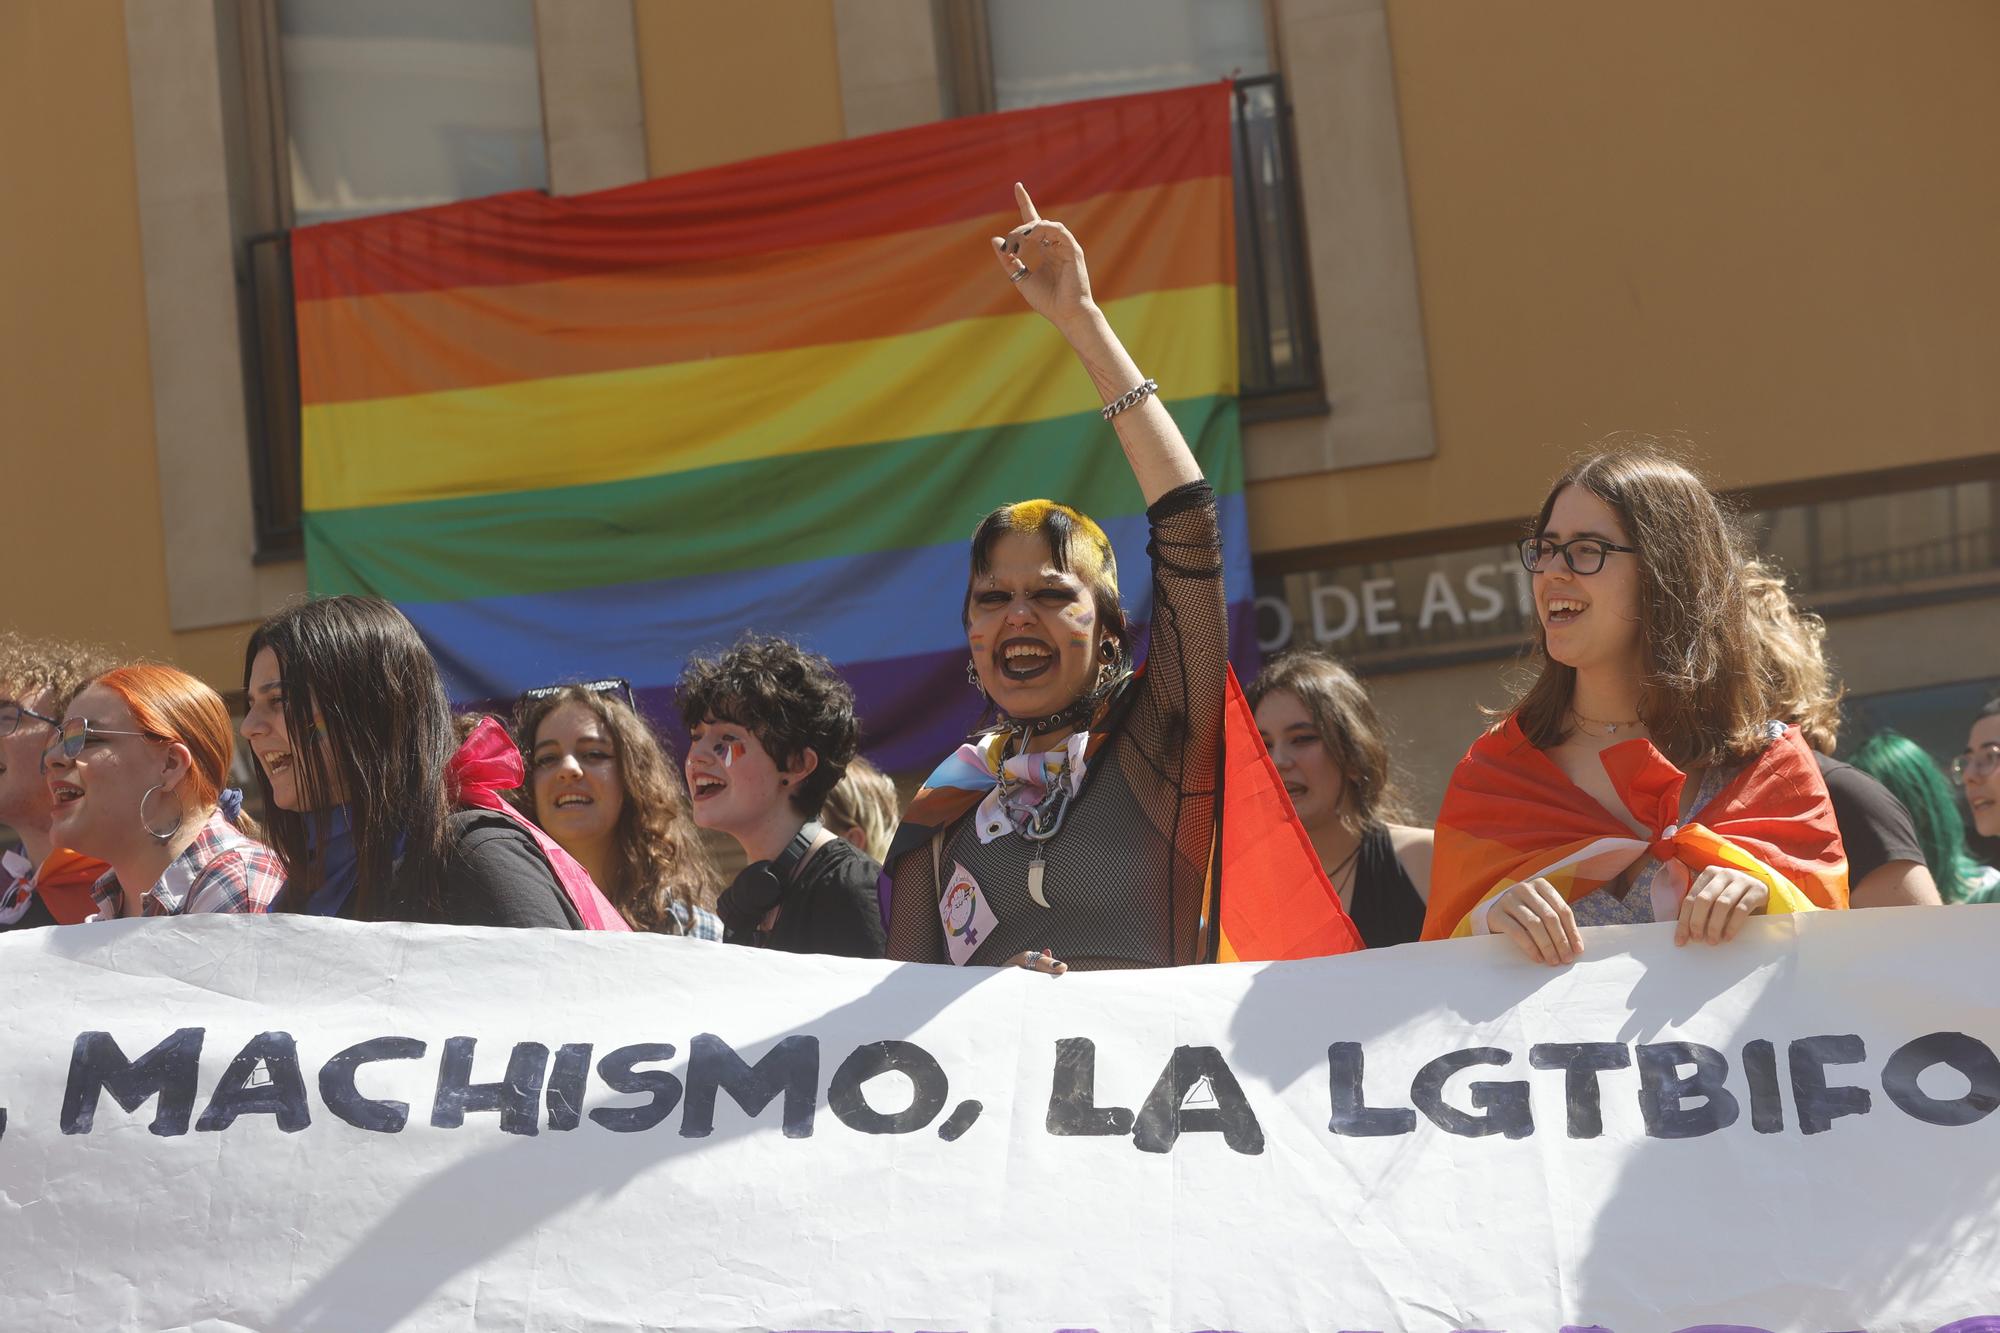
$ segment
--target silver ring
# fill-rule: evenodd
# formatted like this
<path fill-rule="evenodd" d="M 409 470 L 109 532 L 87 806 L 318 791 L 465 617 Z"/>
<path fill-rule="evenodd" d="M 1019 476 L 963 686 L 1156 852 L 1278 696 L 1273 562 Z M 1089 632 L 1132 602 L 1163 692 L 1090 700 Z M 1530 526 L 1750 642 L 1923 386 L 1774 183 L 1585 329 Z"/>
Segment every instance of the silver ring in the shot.
<path fill-rule="evenodd" d="M 1045 951 L 1029 951 L 1025 967 L 1034 968 L 1048 956 Z"/>
<path fill-rule="evenodd" d="M 1031 276 L 1031 270 L 1023 266 L 1010 274 L 1010 280 L 1016 283 L 1020 282 Z"/>

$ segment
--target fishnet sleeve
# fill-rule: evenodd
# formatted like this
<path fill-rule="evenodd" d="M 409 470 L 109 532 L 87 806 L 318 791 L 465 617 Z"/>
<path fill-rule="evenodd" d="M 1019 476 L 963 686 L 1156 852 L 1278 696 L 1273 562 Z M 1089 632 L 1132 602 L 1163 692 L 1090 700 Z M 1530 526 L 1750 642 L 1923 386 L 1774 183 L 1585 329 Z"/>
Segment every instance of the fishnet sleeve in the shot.
<path fill-rule="evenodd" d="M 1219 752 L 1228 646 L 1220 531 L 1213 489 L 1204 481 L 1187 484 L 1167 493 L 1149 508 L 1154 602 L 1145 670 L 1129 724 L 1133 743 L 1167 784 L 1184 794 L 1209 793 L 1213 788 Z"/>

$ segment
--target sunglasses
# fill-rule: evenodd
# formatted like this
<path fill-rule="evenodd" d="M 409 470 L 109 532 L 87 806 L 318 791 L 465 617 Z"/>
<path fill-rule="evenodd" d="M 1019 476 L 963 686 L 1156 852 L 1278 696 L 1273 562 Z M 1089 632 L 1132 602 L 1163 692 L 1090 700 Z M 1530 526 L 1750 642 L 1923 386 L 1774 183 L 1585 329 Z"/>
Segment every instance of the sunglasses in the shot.
<path fill-rule="evenodd" d="M 45 748 L 42 755 L 44 768 L 49 757 L 59 752 L 65 760 L 75 761 L 87 747 L 104 744 L 110 737 L 135 737 L 164 742 L 171 739 L 153 732 L 119 730 L 99 727 L 82 718 L 70 718 L 58 724 L 58 739 Z"/>
<path fill-rule="evenodd" d="M 1636 553 L 1637 548 L 1620 545 L 1595 538 L 1578 538 L 1561 544 L 1544 538 L 1525 538 L 1518 545 L 1523 566 L 1531 573 L 1539 572 L 1559 554 L 1574 574 L 1585 576 L 1601 571 L 1608 553 Z"/>
<path fill-rule="evenodd" d="M 637 712 L 636 698 L 630 682 L 622 678 L 608 678 L 598 680 L 558 684 L 532 688 L 521 692 L 516 707 L 517 715 L 534 702 L 558 696 L 566 691 L 576 689 L 589 693 L 621 698 L 627 706 Z"/>
<path fill-rule="evenodd" d="M 13 735 L 24 719 L 40 722 L 60 730 L 61 720 L 37 712 L 16 701 L 0 702 L 0 738 Z"/>

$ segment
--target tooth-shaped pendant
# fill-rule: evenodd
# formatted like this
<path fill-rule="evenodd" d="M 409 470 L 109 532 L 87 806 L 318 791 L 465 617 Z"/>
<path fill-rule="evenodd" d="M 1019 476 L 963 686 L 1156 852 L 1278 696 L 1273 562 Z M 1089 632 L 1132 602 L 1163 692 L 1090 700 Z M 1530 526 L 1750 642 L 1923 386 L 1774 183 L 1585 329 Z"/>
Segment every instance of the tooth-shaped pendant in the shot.
<path fill-rule="evenodd" d="M 1041 848 L 1038 847 L 1028 868 L 1027 877 L 1027 892 L 1032 901 L 1044 909 L 1049 909 L 1051 905 L 1045 896 L 1043 886 L 1045 864 Z"/>

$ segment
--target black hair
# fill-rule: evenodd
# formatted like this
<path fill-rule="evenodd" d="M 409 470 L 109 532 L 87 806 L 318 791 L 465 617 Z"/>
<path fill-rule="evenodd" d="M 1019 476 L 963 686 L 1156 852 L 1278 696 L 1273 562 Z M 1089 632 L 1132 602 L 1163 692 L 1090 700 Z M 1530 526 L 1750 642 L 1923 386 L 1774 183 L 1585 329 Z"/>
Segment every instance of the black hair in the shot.
<path fill-rule="evenodd" d="M 859 731 L 853 692 L 825 657 L 806 651 L 786 639 L 746 632 L 731 649 L 714 658 L 697 657 L 689 661 L 679 681 L 678 706 L 687 729 L 720 720 L 749 728 L 780 768 L 790 766 L 808 749 L 817 756 L 817 766 L 788 794 L 792 806 L 808 819 L 816 817 L 858 751 Z"/>
<path fill-rule="evenodd" d="M 320 869 L 308 854 L 307 818 L 313 819 L 322 845 L 329 833 L 335 785 L 346 790 L 358 864 L 354 912 L 362 920 L 405 919 L 435 909 L 452 805 L 446 790 L 446 768 L 457 746 L 452 716 L 436 663 L 412 624 L 392 604 L 376 598 L 341 595 L 306 602 L 275 614 L 254 632 L 245 648 L 245 690 L 255 658 L 267 647 L 275 653 L 282 682 L 283 712 L 304 811 L 276 808 L 262 764 L 256 765 L 273 845 L 287 869 L 287 884 L 272 910 L 301 912 L 320 881 Z M 424 899 L 416 902 L 391 901 L 399 856 Z M 330 772 L 312 738 L 323 725 Z"/>
<path fill-rule="evenodd" d="M 990 571 L 992 548 L 1000 538 L 1011 533 L 1038 535 L 1047 543 L 1053 568 L 1065 573 L 1076 572 L 1091 595 L 1102 639 L 1116 640 L 1123 658 L 1130 658 L 1132 625 L 1118 593 L 1115 553 L 1099 525 L 1072 507 L 1051 501 L 1033 500 L 1003 505 L 986 514 L 972 534 L 967 592 L 962 602 L 962 626 L 970 627 L 973 581 Z M 1088 553 L 1088 559 L 1076 560 L 1078 547 Z"/>

